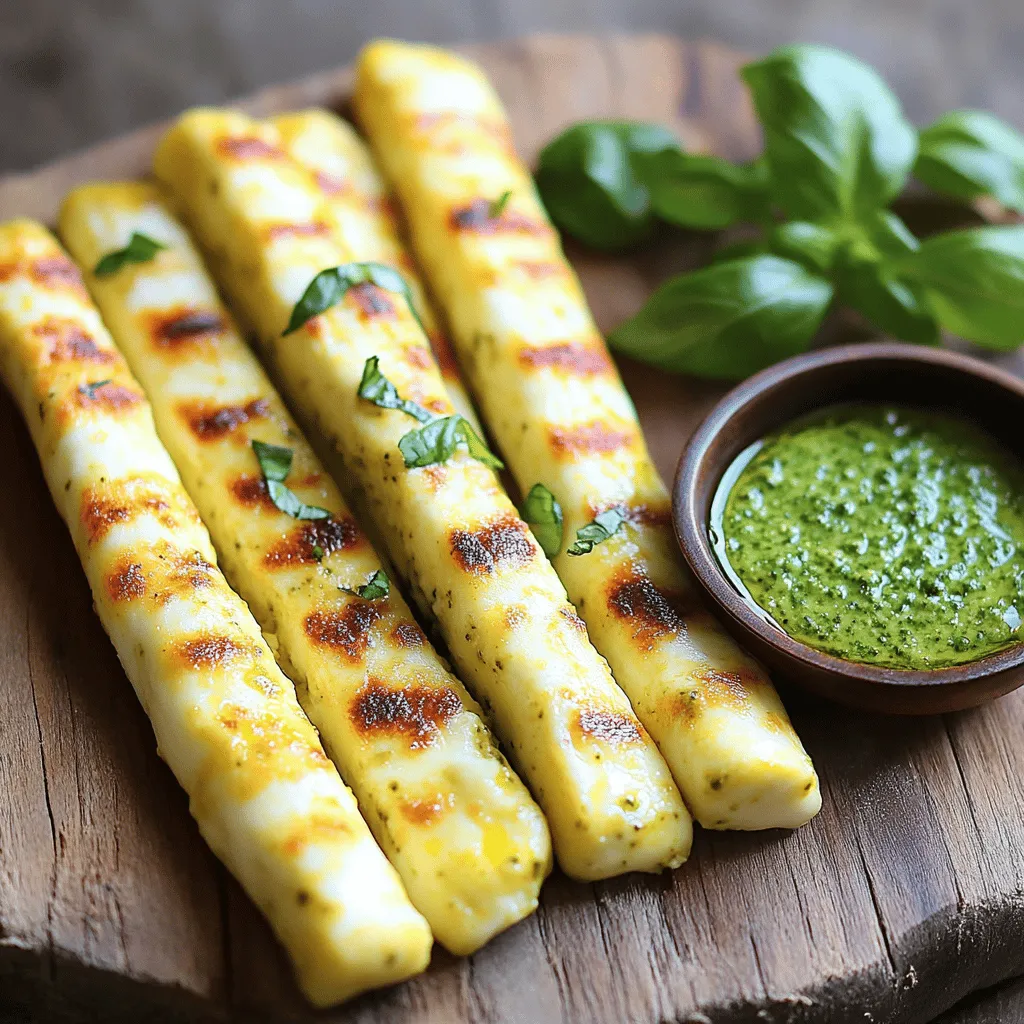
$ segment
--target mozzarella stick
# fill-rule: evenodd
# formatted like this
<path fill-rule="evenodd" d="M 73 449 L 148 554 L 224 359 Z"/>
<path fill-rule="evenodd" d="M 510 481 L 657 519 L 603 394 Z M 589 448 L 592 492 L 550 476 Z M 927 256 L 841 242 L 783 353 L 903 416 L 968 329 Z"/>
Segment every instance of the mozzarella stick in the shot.
<path fill-rule="evenodd" d="M 286 151 L 313 174 L 343 245 L 359 251 L 363 260 L 377 261 L 393 267 L 402 273 L 410 288 L 452 403 L 456 410 L 477 425 L 477 417 L 464 385 L 449 341 L 427 296 L 415 264 L 401 239 L 401 229 L 395 205 L 366 145 L 348 123 L 325 109 L 316 108 L 277 116 L 271 120 L 280 133 Z"/>
<path fill-rule="evenodd" d="M 655 870 L 682 862 L 690 848 L 691 822 L 667 767 L 594 648 L 553 570 L 488 467 L 455 443 L 460 427 L 414 313 L 393 279 L 388 288 L 365 282 L 347 288 L 326 311 L 296 324 L 293 311 L 307 309 L 310 295 L 322 296 L 323 271 L 360 262 L 363 253 L 345 247 L 331 229 L 323 199 L 306 171 L 285 154 L 277 130 L 234 111 L 199 110 L 187 114 L 162 138 L 154 164 L 211 260 L 216 278 L 261 341 L 293 404 L 343 458 L 349 487 L 360 490 L 394 561 L 417 599 L 436 621 L 461 676 L 494 721 L 495 730 L 547 816 L 559 864 L 571 876 L 592 880 L 631 870 Z M 372 398 L 358 395 L 376 360 L 378 373 Z M 475 456 L 488 457 L 475 442 Z"/>
<path fill-rule="evenodd" d="M 30 429 L 53 498 L 72 535 L 90 585 L 98 615 L 153 726 L 160 753 L 190 797 L 190 809 L 207 843 L 260 907 L 291 956 L 302 989 L 310 1001 L 322 1007 L 423 971 L 430 956 L 431 934 L 358 813 L 356 802 L 326 755 L 248 609 L 221 576 L 208 535 L 154 429 L 150 407 L 90 301 L 75 266 L 44 227 L 28 220 L 0 225 L 0 370 Z"/>
<path fill-rule="evenodd" d="M 83 268 L 92 268 L 109 252 L 120 250 L 135 233 L 166 246 L 151 259 L 103 276 L 87 270 L 86 281 L 118 346 L 150 398 L 158 431 L 212 536 L 223 570 L 269 637 L 327 751 L 354 792 L 369 825 L 437 939 L 455 954 L 471 954 L 498 932 L 532 912 L 551 861 L 550 838 L 540 810 L 500 753 L 474 702 L 431 647 L 395 587 L 372 599 L 357 594 L 383 567 L 221 302 L 197 252 L 155 185 L 140 183 L 87 184 L 71 193 L 61 211 L 60 232 L 71 253 Z M 293 458 L 286 486 L 320 518 L 296 519 L 275 506 L 262 479 L 253 440 L 289 449 Z"/>
<path fill-rule="evenodd" d="M 816 774 L 765 671 L 739 649 L 702 607 L 679 557 L 671 530 L 669 496 L 648 454 L 637 416 L 528 174 L 512 148 L 509 124 L 496 94 L 476 65 L 434 48 L 383 41 L 369 45 L 359 58 L 355 99 L 358 116 L 403 206 L 415 252 L 448 320 L 458 356 L 486 423 L 524 494 L 539 482 L 552 492 L 565 513 L 565 540 L 553 562 L 597 646 L 665 756 L 692 813 L 704 827 L 743 829 L 800 826 L 819 811 L 820 795 Z M 582 556 L 567 552 L 576 532 L 606 512 L 603 523 L 619 524 L 613 535 Z"/>

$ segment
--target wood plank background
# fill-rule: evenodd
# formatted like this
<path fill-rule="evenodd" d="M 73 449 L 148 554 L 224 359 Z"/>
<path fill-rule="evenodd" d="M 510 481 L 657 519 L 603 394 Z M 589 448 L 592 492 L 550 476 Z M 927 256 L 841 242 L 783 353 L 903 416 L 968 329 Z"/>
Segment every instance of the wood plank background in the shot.
<path fill-rule="evenodd" d="M 361 1024 L 667 1022 L 924 1022 L 970 993 L 1024 970 L 1024 691 L 976 711 L 924 720 L 882 719 L 787 694 L 794 720 L 822 774 L 824 809 L 817 820 L 795 834 L 699 834 L 692 861 L 673 874 L 580 885 L 555 876 L 545 888 L 540 912 L 467 959 L 438 954 L 427 976 L 329 1015 L 307 1015 L 280 954 L 258 914 L 201 843 L 171 776 L 155 757 L 151 731 L 96 621 L 75 555 L 47 497 L 28 437 L 5 397 L 0 402 L 0 431 L 9 441 L 5 498 L 0 504 L 0 795 L 0 1011 L 11 1020 L 313 1020 Z M 646 117 L 672 124 L 689 139 L 735 157 L 750 154 L 757 138 L 734 73 L 740 58 L 724 47 L 647 37 L 615 40 L 543 39 L 478 50 L 512 111 L 520 150 L 529 157 L 564 122 L 596 114 Z M 602 328 L 632 312 L 669 268 L 700 261 L 709 243 L 702 237 L 674 234 L 634 261 L 573 253 Z M 624 371 L 662 472 L 670 473 L 685 438 L 722 390 L 625 366 Z M 64 170 L 0 185 L 0 216 L 12 215 L 34 192 L 37 213 L 51 213 L 69 176 L 136 173 L 146 165 L 144 138 L 93 154 Z M 349 79 L 343 74 L 258 99 L 255 108 L 267 110 L 316 94 L 339 97 Z M 1019 987 L 988 999 L 1003 1020 L 1018 1002 Z M 973 1000 L 963 1020 L 983 1024 L 986 1003 Z"/>

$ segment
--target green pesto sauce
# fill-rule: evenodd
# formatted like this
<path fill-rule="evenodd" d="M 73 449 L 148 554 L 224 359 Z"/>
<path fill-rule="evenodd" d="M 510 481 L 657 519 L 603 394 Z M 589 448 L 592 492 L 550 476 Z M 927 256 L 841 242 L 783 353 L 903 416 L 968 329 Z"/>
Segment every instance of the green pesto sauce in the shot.
<path fill-rule="evenodd" d="M 791 637 L 844 659 L 901 669 L 934 669 L 968 663 L 1024 639 L 1024 473 L 1016 460 L 988 435 L 961 419 L 911 409 L 872 405 L 836 406 L 797 422 L 748 449 L 736 460 L 720 486 L 712 514 L 712 537 L 725 568 L 748 597 Z"/>

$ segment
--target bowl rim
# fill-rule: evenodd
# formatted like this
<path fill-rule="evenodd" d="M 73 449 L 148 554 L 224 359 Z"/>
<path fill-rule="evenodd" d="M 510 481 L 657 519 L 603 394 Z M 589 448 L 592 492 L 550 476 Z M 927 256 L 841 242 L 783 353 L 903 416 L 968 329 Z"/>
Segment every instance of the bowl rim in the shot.
<path fill-rule="evenodd" d="M 673 485 L 672 518 L 677 542 L 692 572 L 715 605 L 745 632 L 754 634 L 774 651 L 817 672 L 841 676 L 869 685 L 906 688 L 919 687 L 939 688 L 974 682 L 1024 665 L 1024 640 L 998 652 L 961 665 L 937 669 L 911 670 L 875 666 L 845 659 L 819 650 L 795 639 L 751 609 L 724 572 L 711 545 L 705 514 L 697 499 L 698 484 L 711 444 L 723 429 L 757 399 L 796 378 L 832 365 L 891 361 L 928 365 L 980 378 L 1024 399 L 1024 379 L 976 358 L 948 349 L 924 347 L 904 343 L 881 341 L 836 346 L 792 357 L 754 374 L 729 391 L 707 415 L 690 438 L 680 458 Z M 709 467 L 716 481 L 710 493 L 714 495 L 728 466 Z M 823 408 L 835 402 L 823 401 L 818 407 Z"/>

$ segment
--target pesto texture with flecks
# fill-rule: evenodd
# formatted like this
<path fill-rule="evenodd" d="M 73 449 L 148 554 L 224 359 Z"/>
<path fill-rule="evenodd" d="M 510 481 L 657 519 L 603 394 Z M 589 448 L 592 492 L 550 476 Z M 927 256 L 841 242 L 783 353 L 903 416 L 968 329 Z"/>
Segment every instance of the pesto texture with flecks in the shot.
<path fill-rule="evenodd" d="M 766 438 L 736 477 L 714 525 L 719 551 L 754 602 L 794 639 L 846 659 L 901 669 L 933 669 L 968 663 L 1024 639 L 1024 472 L 1014 458 L 987 435 L 964 420 L 916 410 L 860 405 L 835 407 Z"/>

